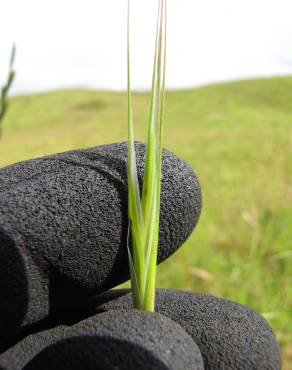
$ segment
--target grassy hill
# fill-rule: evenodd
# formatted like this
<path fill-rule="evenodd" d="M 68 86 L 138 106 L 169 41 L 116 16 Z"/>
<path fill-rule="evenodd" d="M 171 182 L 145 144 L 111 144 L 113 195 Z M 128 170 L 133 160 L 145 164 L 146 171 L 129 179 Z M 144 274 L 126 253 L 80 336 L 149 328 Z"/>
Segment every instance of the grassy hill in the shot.
<path fill-rule="evenodd" d="M 203 190 L 203 212 L 197 229 L 179 252 L 159 267 L 158 286 L 206 292 L 246 304 L 264 314 L 275 330 L 282 346 L 284 358 L 284 370 L 292 369 L 292 336 L 291 332 L 292 322 L 292 78 L 273 78 L 214 85 L 191 90 L 167 92 L 166 104 L 165 146 L 189 162 L 199 175 Z M 127 103 L 125 94 L 80 90 L 68 90 L 35 95 L 14 97 L 11 101 L 11 106 L 3 126 L 3 134 L 0 146 L 0 166 L 41 155 L 100 144 L 126 140 Z M 144 140 L 149 100 L 147 94 L 135 94 L 134 100 L 136 139 Z"/>

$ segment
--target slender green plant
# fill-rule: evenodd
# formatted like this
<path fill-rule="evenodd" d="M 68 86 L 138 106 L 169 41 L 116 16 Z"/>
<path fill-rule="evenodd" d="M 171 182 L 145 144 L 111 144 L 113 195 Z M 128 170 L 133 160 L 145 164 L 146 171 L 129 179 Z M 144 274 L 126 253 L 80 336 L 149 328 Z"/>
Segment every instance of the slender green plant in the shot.
<path fill-rule="evenodd" d="M 128 0 L 127 52 L 128 99 L 128 215 L 129 219 L 128 248 L 133 304 L 134 308 L 150 311 L 154 311 L 157 256 L 159 229 L 160 205 L 161 179 L 162 153 L 162 133 L 165 92 L 166 48 L 166 22 L 167 0 L 159 0 L 155 49 L 150 108 L 145 162 L 143 184 L 141 196 L 138 181 L 135 150 L 131 90 L 130 65 L 130 0 Z"/>
<path fill-rule="evenodd" d="M 8 103 L 7 102 L 7 98 L 9 90 L 12 84 L 15 77 L 14 63 L 16 51 L 15 44 L 12 48 L 9 65 L 9 70 L 6 82 L 2 88 L 1 86 L 0 93 L 0 124 L 4 117 L 7 110 Z M 0 127 L 0 136 L 1 134 L 1 125 Z"/>

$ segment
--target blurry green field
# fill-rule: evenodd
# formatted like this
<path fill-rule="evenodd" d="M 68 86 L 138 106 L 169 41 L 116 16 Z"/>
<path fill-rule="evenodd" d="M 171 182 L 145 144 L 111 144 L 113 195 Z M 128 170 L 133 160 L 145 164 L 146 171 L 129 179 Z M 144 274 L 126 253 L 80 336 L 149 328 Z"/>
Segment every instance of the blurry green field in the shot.
<path fill-rule="evenodd" d="M 158 286 L 206 292 L 244 303 L 264 314 L 275 330 L 282 346 L 284 358 L 283 370 L 292 369 L 292 286 L 292 78 L 274 78 L 215 85 L 192 90 L 168 92 L 166 98 L 165 146 L 189 162 L 200 176 L 203 192 L 203 211 L 198 227 L 181 250 L 159 267 Z M 110 93 L 81 90 L 69 90 L 13 98 L 3 128 L 3 134 L 0 146 L 0 166 L 21 160 L 46 154 L 111 142 L 127 140 L 127 101 L 124 93 Z M 135 122 L 137 128 L 136 139 L 144 140 L 149 100 L 147 94 L 136 94 L 134 98 Z"/>

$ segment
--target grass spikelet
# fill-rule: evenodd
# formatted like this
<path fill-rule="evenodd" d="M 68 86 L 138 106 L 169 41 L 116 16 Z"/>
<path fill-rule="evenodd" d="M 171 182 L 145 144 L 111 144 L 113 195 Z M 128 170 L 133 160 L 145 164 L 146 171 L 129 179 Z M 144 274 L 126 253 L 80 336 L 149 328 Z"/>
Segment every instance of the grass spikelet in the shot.
<path fill-rule="evenodd" d="M 132 107 L 130 69 L 130 0 L 128 0 L 127 55 L 128 61 L 127 65 L 128 85 L 128 204 L 129 226 L 129 243 L 132 248 L 128 245 L 133 303 L 135 308 L 154 312 L 157 253 L 159 230 L 160 202 L 162 155 L 162 133 L 165 92 L 166 50 L 166 16 L 167 0 L 160 0 L 158 9 L 156 39 L 154 58 L 150 109 L 148 125 L 147 144 L 142 193 L 141 197 L 137 176 Z"/>

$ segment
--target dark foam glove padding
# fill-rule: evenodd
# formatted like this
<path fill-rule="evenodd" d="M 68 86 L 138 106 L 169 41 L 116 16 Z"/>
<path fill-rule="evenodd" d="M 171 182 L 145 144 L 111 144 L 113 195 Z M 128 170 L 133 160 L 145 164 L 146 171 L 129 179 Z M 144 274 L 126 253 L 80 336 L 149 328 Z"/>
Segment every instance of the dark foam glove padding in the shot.
<path fill-rule="evenodd" d="M 94 293 L 100 293 L 129 279 L 127 248 L 127 143 L 117 143 L 88 149 L 72 151 L 14 164 L 0 170 L 0 344 L 25 326 L 46 317 L 52 313 L 69 306 L 81 304 L 88 297 Z M 201 208 L 201 192 L 197 177 L 186 163 L 171 152 L 163 150 L 161 210 L 158 261 L 162 261 L 174 252 L 189 236 L 198 220 Z M 141 186 L 145 153 L 145 144 L 136 143 L 138 174 Z"/>
<path fill-rule="evenodd" d="M 170 319 L 160 314 L 134 310 L 117 310 L 99 314 L 70 326 L 61 325 L 29 336 L 19 343 L 16 350 L 0 356 L 0 364 L 10 370 L 92 370 L 112 370 L 116 369 L 125 370 L 204 370 L 202 357 L 197 345 L 184 329 Z"/>
<path fill-rule="evenodd" d="M 158 289 L 156 296 L 156 311 L 163 314 L 179 324 L 190 334 L 198 345 L 203 357 L 205 370 L 281 370 L 280 350 L 275 336 L 267 321 L 253 310 L 243 305 L 209 295 L 192 293 L 192 292 Z M 126 309 L 132 306 L 130 293 L 124 290 L 115 290 L 103 294 L 92 301 L 91 309 L 88 305 L 87 315 L 108 310 Z"/>

